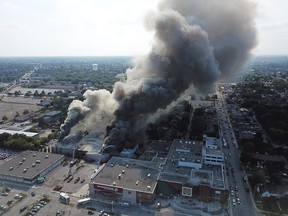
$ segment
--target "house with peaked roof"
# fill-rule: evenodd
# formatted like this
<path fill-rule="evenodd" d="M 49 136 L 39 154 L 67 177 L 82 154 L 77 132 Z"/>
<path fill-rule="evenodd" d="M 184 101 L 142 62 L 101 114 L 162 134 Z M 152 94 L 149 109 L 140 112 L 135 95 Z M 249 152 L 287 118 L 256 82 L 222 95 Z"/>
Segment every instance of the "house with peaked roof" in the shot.
<path fill-rule="evenodd" d="M 277 198 L 288 197 L 288 186 L 276 185 L 264 185 L 259 188 L 259 191 L 260 195 L 262 198 L 267 197 L 272 197 Z"/>

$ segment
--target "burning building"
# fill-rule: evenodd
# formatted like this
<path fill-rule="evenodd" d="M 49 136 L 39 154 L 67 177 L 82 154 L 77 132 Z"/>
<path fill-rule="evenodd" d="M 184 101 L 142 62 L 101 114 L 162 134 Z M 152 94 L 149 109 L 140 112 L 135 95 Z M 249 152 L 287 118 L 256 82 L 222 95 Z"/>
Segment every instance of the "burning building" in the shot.
<path fill-rule="evenodd" d="M 68 111 L 68 116 L 61 128 L 61 139 L 65 138 L 70 132 L 71 128 L 77 131 L 85 130 L 92 132 L 104 119 L 112 122 L 107 126 L 104 143 L 104 147 L 108 148 L 112 151 L 119 151 L 125 148 L 132 148 L 145 139 L 145 129 L 148 122 L 155 121 L 159 112 L 165 111 L 169 105 L 178 100 L 189 91 L 199 94 L 204 94 L 213 89 L 213 84 L 220 79 L 224 79 L 241 70 L 250 54 L 250 50 L 256 45 L 256 33 L 254 21 L 255 12 L 255 5 L 247 0 L 184 0 L 180 1 L 174 0 L 164 0 L 159 3 L 158 11 L 149 14 L 145 21 L 146 29 L 154 33 L 154 40 L 149 54 L 134 60 L 134 67 L 126 70 L 127 80 L 116 82 L 112 93 L 106 90 L 86 91 L 84 95 L 84 101 L 72 101 Z"/>

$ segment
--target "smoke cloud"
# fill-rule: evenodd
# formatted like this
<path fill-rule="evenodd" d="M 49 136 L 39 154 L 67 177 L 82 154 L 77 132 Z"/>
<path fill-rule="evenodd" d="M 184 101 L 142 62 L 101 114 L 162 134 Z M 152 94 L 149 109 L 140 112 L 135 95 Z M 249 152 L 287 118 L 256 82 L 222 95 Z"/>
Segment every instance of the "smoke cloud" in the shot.
<path fill-rule="evenodd" d="M 185 93 L 186 89 L 193 88 L 198 93 L 205 93 L 209 92 L 217 80 L 228 77 L 240 70 L 248 58 L 250 50 L 256 45 L 256 31 L 254 27 L 254 12 L 255 6 L 247 0 L 165 0 L 160 2 L 158 12 L 150 13 L 145 22 L 145 27 L 154 33 L 154 39 L 150 54 L 134 60 L 134 68 L 126 70 L 127 80 L 115 83 L 112 94 L 104 90 L 86 92 L 84 95 L 85 99 L 83 102 L 74 102 L 70 105 L 67 119 L 61 128 L 65 134 L 82 118 L 88 123 L 92 117 L 96 121 L 101 120 L 100 115 L 113 119 L 111 125 L 107 126 L 107 134 L 104 142 L 106 146 L 115 146 L 120 150 L 125 147 L 132 147 L 138 144 L 145 136 L 145 130 L 148 119 L 157 116 L 157 112 L 165 109 Z"/>
<path fill-rule="evenodd" d="M 105 120 L 111 121 L 114 112 L 118 105 L 117 103 L 109 91 L 103 89 L 95 91 L 88 90 L 83 94 L 84 101 L 75 100 L 69 105 L 67 117 L 60 129 L 61 131 L 60 135 L 59 140 L 61 140 L 67 136 L 70 132 L 72 127 L 76 126 L 75 130 L 77 134 L 79 130 L 80 131 L 90 131 L 92 130 L 106 118 Z"/>

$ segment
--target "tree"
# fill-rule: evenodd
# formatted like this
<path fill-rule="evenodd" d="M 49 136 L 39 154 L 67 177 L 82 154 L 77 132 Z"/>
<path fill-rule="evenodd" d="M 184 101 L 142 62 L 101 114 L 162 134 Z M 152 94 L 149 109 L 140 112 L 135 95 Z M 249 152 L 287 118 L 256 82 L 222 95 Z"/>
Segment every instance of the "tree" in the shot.
<path fill-rule="evenodd" d="M 26 92 L 24 96 L 29 97 L 33 94 L 32 93 L 30 90 Z"/>
<path fill-rule="evenodd" d="M 23 115 L 25 115 L 29 113 L 30 113 L 28 109 L 26 109 L 23 111 Z"/>
<path fill-rule="evenodd" d="M 42 90 L 42 92 L 40 94 L 41 97 L 45 96 L 46 94 L 44 90 Z"/>
<path fill-rule="evenodd" d="M 246 152 L 253 153 L 255 148 L 255 146 L 253 142 L 245 142 L 243 145 L 243 150 Z"/>
<path fill-rule="evenodd" d="M 254 185 L 254 186 L 258 184 L 264 183 L 265 179 L 265 177 L 263 173 L 259 172 L 254 172 L 256 173 L 253 173 L 251 177 L 251 181 L 253 181 Z"/>
<path fill-rule="evenodd" d="M 241 152 L 240 160 L 243 164 L 244 165 L 246 166 L 248 163 L 251 163 L 251 156 L 249 155 L 250 154 L 244 151 Z"/>
<path fill-rule="evenodd" d="M 8 118 L 5 114 L 2 118 L 3 122 L 5 122 L 9 119 Z"/>
<path fill-rule="evenodd" d="M 39 93 L 36 89 L 33 95 L 34 97 L 38 97 L 39 95 Z"/>
<path fill-rule="evenodd" d="M 19 91 L 15 91 L 14 94 L 16 97 L 20 95 L 21 93 L 20 89 Z"/>

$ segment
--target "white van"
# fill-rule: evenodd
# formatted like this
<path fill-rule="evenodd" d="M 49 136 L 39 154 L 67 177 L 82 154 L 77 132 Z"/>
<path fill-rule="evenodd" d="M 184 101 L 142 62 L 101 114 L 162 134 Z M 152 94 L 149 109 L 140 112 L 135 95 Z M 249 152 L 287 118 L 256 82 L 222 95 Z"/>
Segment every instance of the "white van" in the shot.
<path fill-rule="evenodd" d="M 123 207 L 129 207 L 131 205 L 129 203 L 126 202 L 119 204 Z"/>

